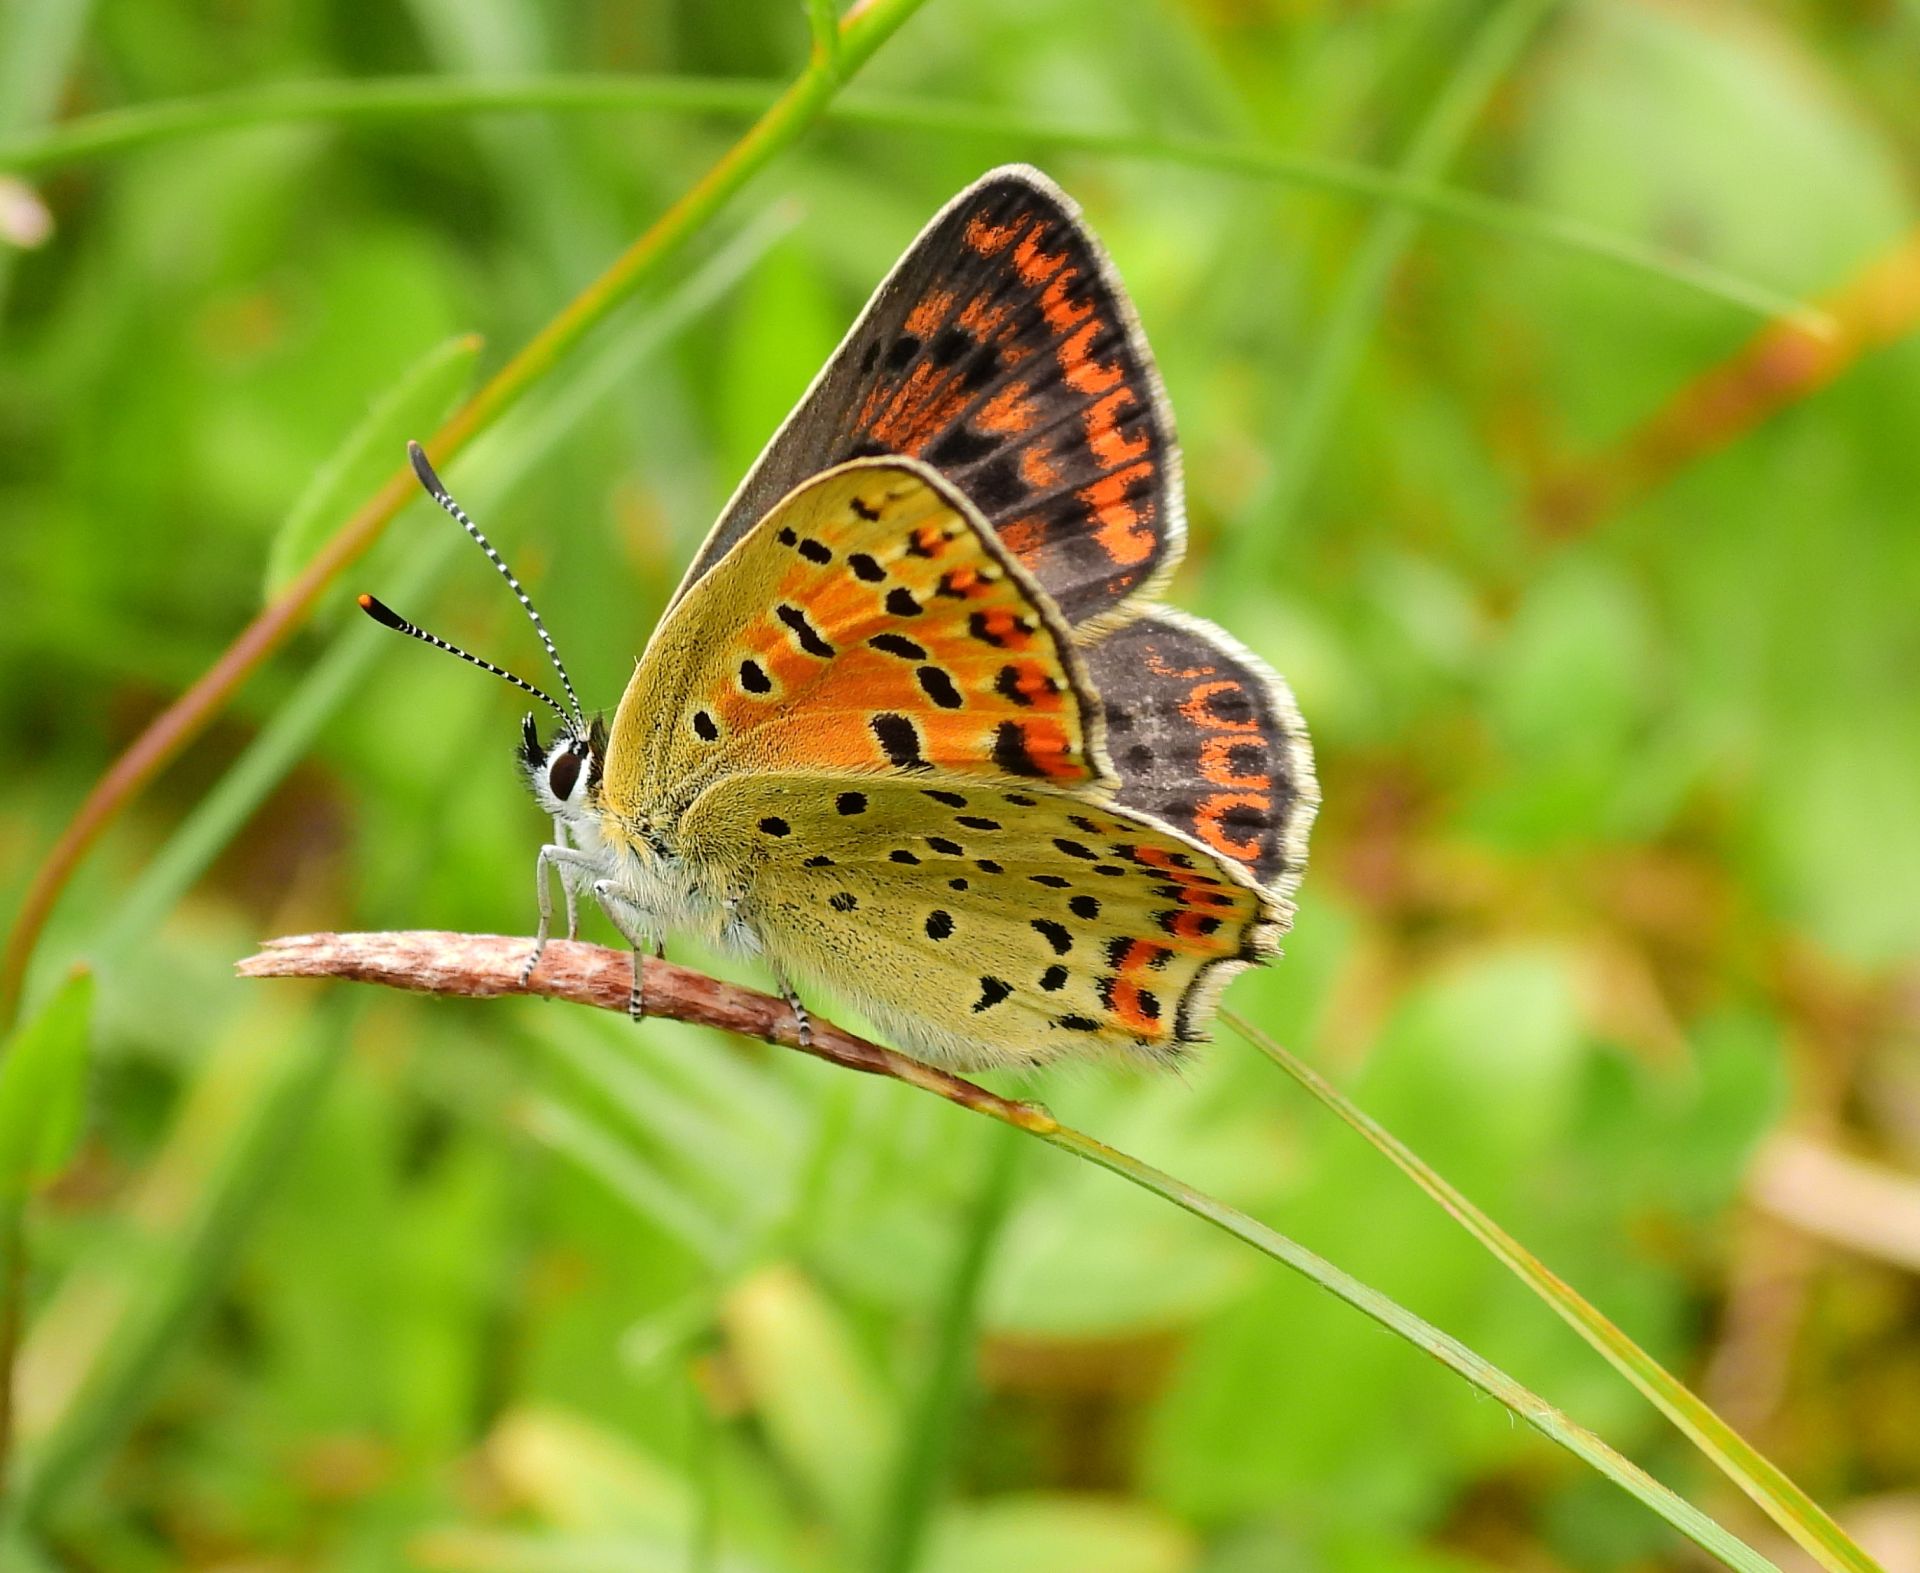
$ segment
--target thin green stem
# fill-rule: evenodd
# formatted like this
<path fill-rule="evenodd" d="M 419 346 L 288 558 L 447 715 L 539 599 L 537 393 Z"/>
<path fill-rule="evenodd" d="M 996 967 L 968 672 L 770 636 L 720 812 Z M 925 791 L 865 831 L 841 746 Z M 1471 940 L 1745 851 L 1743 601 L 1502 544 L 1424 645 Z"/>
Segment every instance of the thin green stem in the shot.
<path fill-rule="evenodd" d="M 1725 1565 L 1746 1573 L 1779 1573 L 1779 1568 L 1683 1499 L 1465 1345 L 1301 1245 L 1247 1215 L 1196 1190 L 1163 1171 L 1073 1129 L 1061 1126 L 1040 1133 L 1050 1143 L 1096 1164 L 1200 1217 L 1299 1273 L 1426 1353 L 1552 1440 L 1642 1501 L 1681 1533 Z"/>
<path fill-rule="evenodd" d="M 647 963 L 649 1003 L 662 1016 L 750 1036 L 861 1073 L 887 1076 L 1029 1133 L 1183 1208 L 1293 1269 L 1425 1352 L 1643 1503 L 1695 1543 L 1740 1573 L 1780 1573 L 1776 1566 L 1471 1349 L 1277 1231 L 1160 1170 L 1059 1122 L 1042 1106 L 1008 1099 L 950 1072 L 860 1039 L 817 1017 L 804 1040 L 784 1001 L 660 961 Z M 471 997 L 522 991 L 624 1013 L 631 990 L 633 960 L 625 953 L 574 943 L 556 944 L 544 970 L 523 986 L 520 980 L 521 943 L 498 936 L 419 932 L 392 934 L 314 934 L 279 940 L 238 966 L 243 976 L 345 977 L 414 991 Z"/>
<path fill-rule="evenodd" d="M 926 0 L 873 0 L 848 14 L 835 60 L 813 62 L 707 173 L 436 432 L 427 447 L 442 465 L 514 406 L 614 311 L 662 273 L 745 184 L 816 122 L 845 77 L 858 69 Z M 36 872 L 0 958 L 0 1033 L 16 1021 L 30 963 L 55 904 L 89 849 L 129 802 L 212 722 L 241 686 L 307 618 L 334 577 L 371 547 L 415 491 L 410 473 L 402 466 L 317 552 L 307 566 L 186 692 L 155 719 L 97 782 Z M 0 1275 L 0 1391 L 12 1394 L 17 1348 L 7 1332 L 19 1324 L 26 1246 L 17 1220 L 0 1219 L 0 1250 L 7 1257 Z M 11 1440 L 11 1402 L 0 1402 L 0 1464 L 6 1460 Z"/>
<path fill-rule="evenodd" d="M 1834 332 L 1829 317 L 1789 295 L 1691 258 L 1561 215 L 1368 165 L 1207 138 L 1078 127 L 1033 119 L 986 106 L 849 95 L 826 106 L 824 117 L 843 124 L 1176 164 L 1382 203 L 1599 260 L 1702 293 L 1765 318 L 1787 320 L 1824 337 Z M 393 78 L 337 83 L 298 84 L 171 100 L 77 118 L 47 131 L 0 140 L 0 170 L 34 173 L 189 137 L 288 123 L 379 123 L 444 114 L 622 112 L 703 113 L 734 116 L 761 112 L 779 91 L 777 83 L 687 77 L 553 75 L 512 79 Z"/>
<path fill-rule="evenodd" d="M 1222 1011 L 1221 1019 L 1393 1162 L 1616 1368 L 1820 1565 L 1837 1573 L 1882 1573 L 1877 1564 L 1804 1492 L 1608 1318 L 1555 1274 L 1413 1152 L 1289 1050 L 1232 1011 Z"/>
<path fill-rule="evenodd" d="M 1244 531 L 1222 542 L 1219 568 L 1230 577 L 1245 566 L 1238 560 L 1260 542 L 1285 531 L 1325 451 L 1334 423 L 1350 392 L 1382 308 L 1388 284 L 1418 231 L 1419 214 L 1395 207 L 1374 215 L 1342 280 L 1300 384 L 1299 397 L 1287 413 L 1268 489 L 1255 505 L 1265 524 L 1261 532 Z M 1503 0 L 1477 28 L 1458 66 L 1422 118 L 1396 174 L 1422 184 L 1438 177 L 1459 151 L 1493 90 L 1509 71 L 1558 0 Z"/>
<path fill-rule="evenodd" d="M 989 1143 L 984 1169 L 944 1293 L 926 1378 L 907 1427 L 878 1528 L 873 1566 L 877 1573 L 911 1573 L 919 1564 L 929 1528 L 941 1501 L 948 1466 L 971 1375 L 980 1300 L 994 1249 L 1012 1205 L 1023 1147 L 1015 1128 L 1002 1125 Z"/>
<path fill-rule="evenodd" d="M 572 349 L 680 254 L 728 200 L 820 118 L 842 78 L 857 70 L 926 0 L 871 0 L 844 20 L 837 69 L 809 66 L 699 182 L 661 216 L 603 275 L 573 300 L 432 436 L 426 447 L 442 465 L 548 375 Z M 282 594 L 266 607 L 202 677 L 150 724 L 95 785 L 35 875 L 0 959 L 0 1031 L 15 1018 L 29 962 L 55 903 L 89 848 L 124 807 L 213 720 L 244 682 L 305 621 L 319 597 L 340 571 L 368 550 L 416 490 L 410 472 L 403 466 L 341 527 Z"/>

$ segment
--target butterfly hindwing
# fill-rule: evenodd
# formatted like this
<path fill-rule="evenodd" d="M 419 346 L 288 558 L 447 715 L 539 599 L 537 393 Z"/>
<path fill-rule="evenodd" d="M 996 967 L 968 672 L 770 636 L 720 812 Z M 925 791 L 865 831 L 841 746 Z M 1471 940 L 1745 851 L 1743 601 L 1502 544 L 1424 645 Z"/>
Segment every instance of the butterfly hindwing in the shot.
<path fill-rule="evenodd" d="M 808 481 L 783 500 L 669 611 L 625 694 L 613 723 L 603 791 L 615 815 L 669 817 L 717 775 L 792 769 L 919 775 L 931 771 L 1073 785 L 1097 799 L 1112 793 L 1098 705 L 1061 617 L 951 485 L 914 460 L 852 461 Z"/>
<path fill-rule="evenodd" d="M 1118 277 L 1069 198 L 1037 170 L 1012 165 L 988 174 L 939 213 L 887 279 L 736 494 L 690 568 L 682 595 L 789 490 L 819 469 L 862 455 L 899 454 L 921 459 L 954 482 L 1076 628 L 1124 620 L 1127 603 L 1160 582 L 1178 561 L 1184 539 L 1178 448 L 1158 374 Z"/>
<path fill-rule="evenodd" d="M 1153 822 L 1052 786 L 996 783 L 938 773 L 921 779 L 782 773 L 718 779 L 689 806 L 679 831 L 684 854 L 724 873 L 741 915 L 781 964 L 817 979 L 852 1003 L 905 1048 L 957 1066 L 1033 1063 L 1096 1049 L 1166 1058 L 1200 1037 L 1214 996 L 1233 971 L 1271 951 L 1277 907 L 1240 869 Z"/>
<path fill-rule="evenodd" d="M 1095 687 L 1103 696 L 1109 751 L 1121 784 L 1117 802 L 1150 815 L 1242 866 L 1264 888 L 1286 903 L 1299 882 L 1318 794 L 1308 736 L 1286 684 L 1254 655 L 1208 621 L 1158 606 L 1083 650 Z"/>

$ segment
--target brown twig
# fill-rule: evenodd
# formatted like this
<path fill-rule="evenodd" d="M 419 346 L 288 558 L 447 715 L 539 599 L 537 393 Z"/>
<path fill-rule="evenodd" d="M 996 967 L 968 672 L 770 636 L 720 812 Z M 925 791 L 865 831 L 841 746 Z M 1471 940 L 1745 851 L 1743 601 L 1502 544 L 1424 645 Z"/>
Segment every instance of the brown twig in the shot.
<path fill-rule="evenodd" d="M 550 941 L 537 970 L 523 988 L 518 978 L 532 943 L 531 939 L 440 931 L 401 931 L 373 933 L 317 933 L 270 940 L 260 953 L 237 964 L 239 975 L 251 977 L 338 977 L 424 993 L 482 998 L 522 992 L 625 1013 L 628 1004 L 632 961 L 627 953 L 577 941 Z M 1040 1136 L 1055 1134 L 1058 1122 L 1040 1106 L 1000 1097 L 967 1080 L 852 1035 L 815 1016 L 808 1042 L 801 1043 L 793 1013 L 783 1000 L 733 985 L 669 962 L 648 959 L 643 974 L 647 1014 L 713 1027 L 809 1054 L 846 1069 L 891 1077 Z"/>

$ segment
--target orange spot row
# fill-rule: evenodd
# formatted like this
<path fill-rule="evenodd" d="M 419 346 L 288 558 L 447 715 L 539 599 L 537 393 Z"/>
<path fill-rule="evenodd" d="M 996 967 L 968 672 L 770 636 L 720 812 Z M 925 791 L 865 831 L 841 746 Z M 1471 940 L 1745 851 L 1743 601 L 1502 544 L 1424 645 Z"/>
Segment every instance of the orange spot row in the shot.
<path fill-rule="evenodd" d="M 1251 733 L 1259 731 L 1258 719 L 1235 721 L 1223 719 L 1213 709 L 1210 702 L 1213 695 L 1221 693 L 1244 694 L 1239 682 L 1229 679 L 1219 679 L 1214 681 L 1197 683 L 1179 706 L 1181 715 L 1195 727 L 1217 732 Z"/>
<path fill-rule="evenodd" d="M 915 304 L 906 318 L 904 325 L 906 331 L 922 339 L 930 338 L 945 320 L 956 296 L 950 291 L 931 290 Z"/>
<path fill-rule="evenodd" d="M 1076 494 L 1091 511 L 1095 521 L 1095 540 L 1111 561 L 1123 567 L 1144 563 L 1153 553 L 1156 542 L 1151 519 L 1151 506 L 1144 512 L 1128 499 L 1127 492 L 1135 481 L 1153 473 L 1151 463 L 1141 462 L 1120 470 L 1110 471 Z"/>
<path fill-rule="evenodd" d="M 1039 250 L 1044 225 L 1036 223 L 1015 249 L 1013 260 L 1016 270 L 1023 281 L 1030 285 L 1037 286 L 1052 278 L 1066 261 L 1068 253 L 1064 250 L 1050 254 Z"/>
<path fill-rule="evenodd" d="M 919 362 L 894 391 L 884 410 L 875 415 L 878 394 L 869 397 L 862 416 L 862 428 L 876 440 L 901 453 L 916 456 L 933 435 L 950 425 L 966 406 L 969 396 L 957 376 L 941 371 L 929 362 Z"/>
<path fill-rule="evenodd" d="M 1022 452 L 1019 461 L 1021 478 L 1029 488 L 1039 490 L 1051 486 L 1059 479 L 1059 471 L 1046 447 L 1038 443 L 1027 446 Z"/>
<path fill-rule="evenodd" d="M 1002 225 L 994 225 L 985 213 L 978 213 L 969 218 L 964 234 L 965 243 L 977 253 L 986 257 L 994 257 L 1007 248 L 1028 224 L 1029 215 L 1022 214 Z"/>
<path fill-rule="evenodd" d="M 997 435 L 1016 435 L 1030 429 L 1038 418 L 1038 410 L 1029 397 L 1029 385 L 1024 382 L 1015 382 L 993 396 L 974 417 L 972 424 L 980 432 Z"/>
<path fill-rule="evenodd" d="M 1248 808 L 1263 816 L 1271 812 L 1271 798 L 1266 792 L 1213 793 L 1199 805 L 1195 817 L 1195 828 L 1202 840 L 1221 853 L 1242 862 L 1251 863 L 1259 858 L 1263 850 L 1258 830 L 1237 839 L 1230 834 L 1224 822 L 1225 815 L 1234 808 Z"/>
<path fill-rule="evenodd" d="M 1147 431 L 1137 430 L 1130 436 L 1123 435 L 1118 428 L 1118 415 L 1137 401 L 1131 387 L 1122 386 L 1114 389 L 1089 408 L 1084 419 L 1089 445 L 1102 468 L 1108 471 L 1147 456 L 1152 445 Z"/>
<path fill-rule="evenodd" d="M 1106 325 L 1096 318 L 1077 327 L 1057 347 L 1057 355 L 1065 382 L 1077 392 L 1091 396 L 1106 393 L 1120 385 L 1124 377 L 1124 368 L 1118 363 L 1099 363 L 1091 357 L 1091 344 Z"/>

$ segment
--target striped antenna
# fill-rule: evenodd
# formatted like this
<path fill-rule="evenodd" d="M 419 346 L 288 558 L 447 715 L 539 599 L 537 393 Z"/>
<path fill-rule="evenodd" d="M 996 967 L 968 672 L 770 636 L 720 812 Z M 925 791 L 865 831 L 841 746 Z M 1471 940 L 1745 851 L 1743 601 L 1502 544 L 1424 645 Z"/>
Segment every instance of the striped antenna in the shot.
<path fill-rule="evenodd" d="M 541 700 L 553 710 L 564 726 L 571 726 L 571 721 L 565 709 L 548 693 L 514 674 L 426 631 L 402 617 L 370 594 L 361 594 L 357 599 L 362 610 L 383 626 L 402 633 L 455 656 L 499 677 Z"/>
<path fill-rule="evenodd" d="M 508 584 L 529 618 L 559 677 L 572 709 L 572 719 L 581 735 L 585 735 L 587 727 L 583 712 L 565 668 L 542 620 L 514 573 L 467 514 L 445 490 L 421 446 L 410 440 L 408 450 L 412 466 L 423 487 L 481 548 Z M 439 642 L 415 629 L 408 629 L 417 636 L 435 643 Z M 497 668 L 488 668 L 505 677 L 510 675 Z M 468 655 L 478 665 L 489 665 Z"/>

